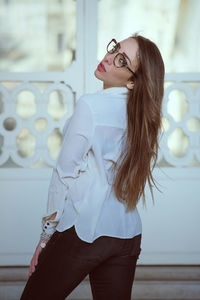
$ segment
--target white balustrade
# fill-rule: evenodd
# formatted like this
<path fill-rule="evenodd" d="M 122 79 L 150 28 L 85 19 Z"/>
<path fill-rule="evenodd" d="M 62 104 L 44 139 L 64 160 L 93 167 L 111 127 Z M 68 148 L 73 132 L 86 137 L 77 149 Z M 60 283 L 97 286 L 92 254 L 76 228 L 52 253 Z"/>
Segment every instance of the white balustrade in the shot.
<path fill-rule="evenodd" d="M 14 81 L 13 73 L 7 74 L 6 81 L 1 82 L 0 87 L 0 135 L 1 139 L 0 146 L 0 165 L 5 167 L 8 160 L 12 161 L 12 166 L 29 167 L 44 167 L 53 166 L 61 145 L 62 139 L 62 129 L 67 119 L 72 115 L 77 97 L 75 92 L 70 85 L 61 80 L 56 80 L 52 82 L 36 80 L 34 76 L 30 73 L 28 81 L 25 75 L 21 74 L 19 79 L 16 72 Z M 200 166 L 200 74 L 184 74 L 167 74 L 165 84 L 165 93 L 163 101 L 163 127 L 160 136 L 160 148 L 158 161 L 158 165 L 169 167 Z"/>

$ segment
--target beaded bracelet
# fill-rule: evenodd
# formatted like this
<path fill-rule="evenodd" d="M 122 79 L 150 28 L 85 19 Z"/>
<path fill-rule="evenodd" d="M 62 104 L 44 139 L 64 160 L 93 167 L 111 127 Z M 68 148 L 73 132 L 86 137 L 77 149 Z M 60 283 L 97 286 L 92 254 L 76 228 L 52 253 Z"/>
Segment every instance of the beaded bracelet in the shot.
<path fill-rule="evenodd" d="M 49 240 L 51 237 L 51 235 L 49 235 L 44 232 L 43 231 L 40 235 L 41 240 Z"/>
<path fill-rule="evenodd" d="M 49 240 L 54 232 L 56 231 L 55 226 L 56 228 L 57 222 L 53 222 L 53 220 L 51 223 L 51 220 L 49 220 L 47 221 L 43 224 L 42 225 L 42 231 L 41 236 L 40 234 L 41 239 Z"/>

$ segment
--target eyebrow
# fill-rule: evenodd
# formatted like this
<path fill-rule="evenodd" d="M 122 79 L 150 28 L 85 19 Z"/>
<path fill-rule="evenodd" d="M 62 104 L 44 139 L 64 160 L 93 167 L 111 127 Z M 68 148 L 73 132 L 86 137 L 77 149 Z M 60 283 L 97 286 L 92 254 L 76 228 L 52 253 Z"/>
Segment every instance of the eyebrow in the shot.
<path fill-rule="evenodd" d="M 130 59 L 125 52 L 122 52 L 124 55 L 129 61 L 129 62 L 131 66 L 131 62 Z M 120 49 L 121 47 L 121 46 L 119 42 L 118 44 L 120 45 Z"/>

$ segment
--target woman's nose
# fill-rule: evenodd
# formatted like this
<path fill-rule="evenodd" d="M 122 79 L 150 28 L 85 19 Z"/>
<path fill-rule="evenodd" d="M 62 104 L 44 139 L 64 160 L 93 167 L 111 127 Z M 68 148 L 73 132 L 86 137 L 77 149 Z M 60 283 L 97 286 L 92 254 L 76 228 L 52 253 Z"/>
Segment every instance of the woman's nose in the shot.
<path fill-rule="evenodd" d="M 106 54 L 105 59 L 104 61 L 108 63 L 110 66 L 113 62 L 114 56 L 113 54 Z"/>

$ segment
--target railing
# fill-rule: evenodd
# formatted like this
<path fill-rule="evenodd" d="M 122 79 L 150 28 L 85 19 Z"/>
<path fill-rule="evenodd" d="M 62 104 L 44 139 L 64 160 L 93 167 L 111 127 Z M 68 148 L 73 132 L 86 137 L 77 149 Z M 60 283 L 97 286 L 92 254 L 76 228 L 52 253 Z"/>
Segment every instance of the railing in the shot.
<path fill-rule="evenodd" d="M 165 80 L 165 92 L 163 104 L 163 134 L 160 143 L 160 150 L 158 163 L 164 166 L 183 167 L 200 167 L 200 73 L 179 73 L 177 74 L 167 74 Z"/>
<path fill-rule="evenodd" d="M 50 73 L 1 73 L 0 80 L 0 167 L 37 167 L 42 168 L 54 165 L 57 156 L 62 142 L 62 128 L 65 122 L 71 115 L 73 111 L 75 103 L 81 91 L 75 91 L 74 78 L 66 83 L 66 74 L 61 72 L 54 72 Z M 163 104 L 163 129 L 160 140 L 160 147 L 158 165 L 170 167 L 200 167 L 200 74 L 189 73 L 177 74 L 166 74 L 165 89 L 165 94 Z"/>

